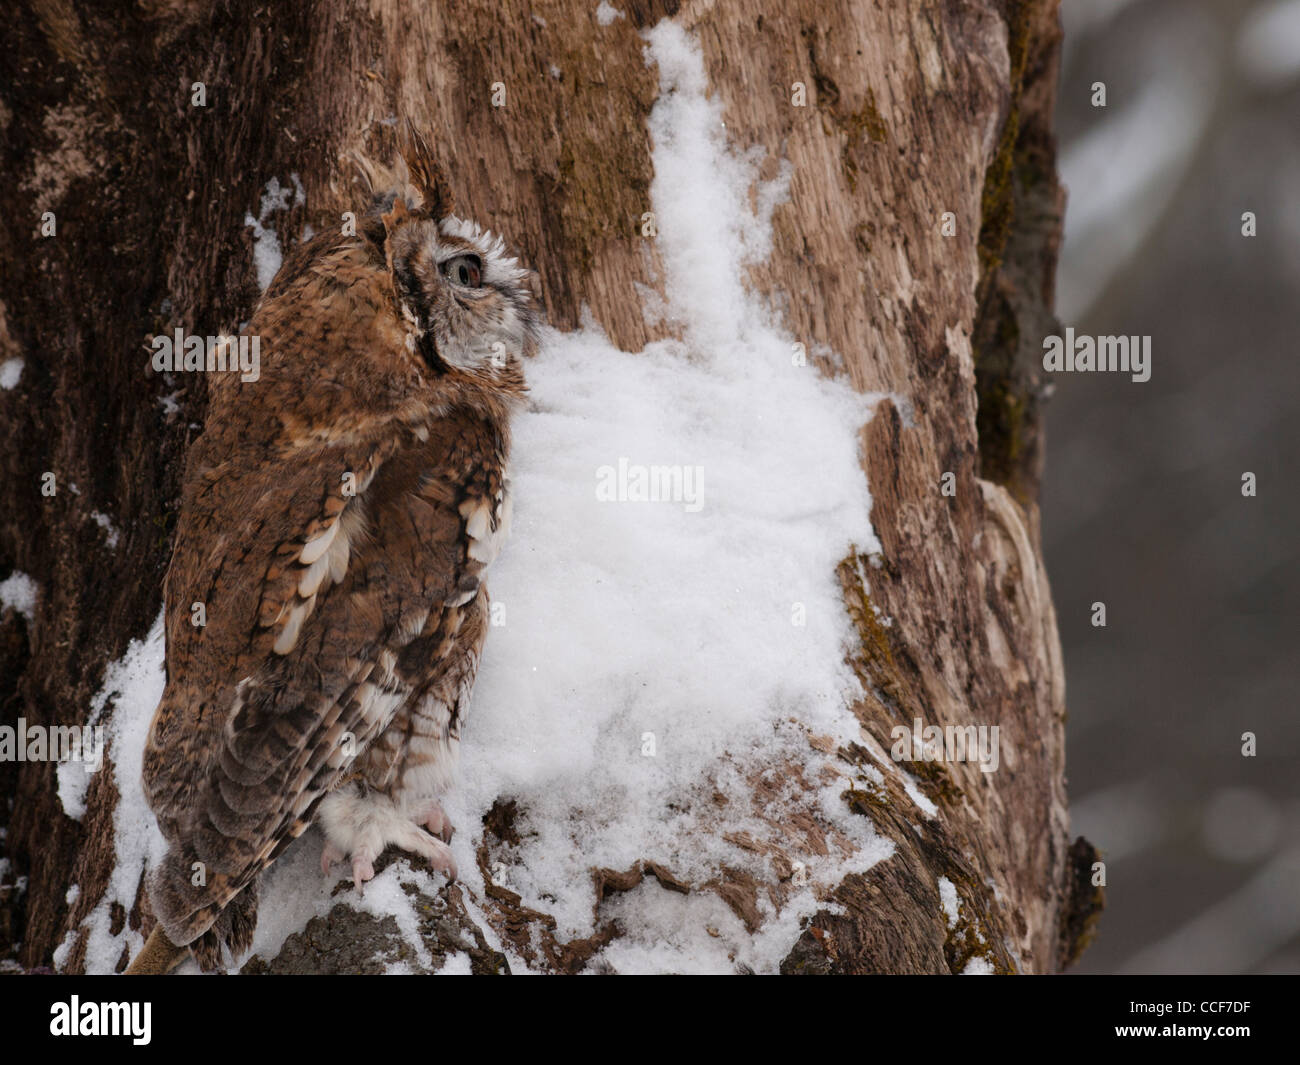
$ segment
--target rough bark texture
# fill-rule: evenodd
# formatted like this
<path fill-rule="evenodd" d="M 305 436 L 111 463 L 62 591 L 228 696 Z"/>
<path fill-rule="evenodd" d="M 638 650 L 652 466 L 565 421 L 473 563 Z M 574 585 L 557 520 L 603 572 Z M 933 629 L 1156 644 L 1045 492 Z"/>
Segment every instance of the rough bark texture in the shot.
<path fill-rule="evenodd" d="M 9 610 L 0 619 L 0 718 L 47 724 L 81 724 L 105 667 L 157 614 L 184 451 L 205 415 L 202 374 L 169 384 L 150 372 L 145 337 L 179 327 L 214 334 L 246 320 L 258 296 L 245 213 L 255 213 L 267 179 L 300 176 L 307 203 L 274 217 L 280 235 L 333 225 L 354 202 L 342 156 L 359 145 L 385 154 L 401 114 L 432 131 L 465 213 L 509 234 L 534 269 L 550 323 L 571 329 L 585 304 L 616 345 L 634 351 L 655 337 L 636 288 L 662 277 L 654 244 L 639 233 L 653 175 L 646 121 L 658 88 L 638 31 L 672 16 L 697 36 L 734 145 L 763 145 L 772 171 L 783 158 L 794 167 L 790 201 L 776 208 L 774 253 L 751 277 L 811 351 L 835 351 L 855 388 L 888 394 L 863 436 L 881 555 L 841 566 L 846 605 L 862 638 L 854 663 L 872 694 L 855 708 L 866 732 L 887 752 L 894 724 L 1000 725 L 1003 768 L 987 775 L 971 763 L 912 765 L 940 816 L 922 820 L 900 786 L 846 791 L 844 801 L 897 844 L 895 856 L 843 881 L 784 962 L 786 972 L 953 972 L 979 954 L 1000 971 L 1054 971 L 1075 957 L 1100 903 L 1088 883 L 1091 848 L 1069 845 L 1064 788 L 1064 685 L 1053 608 L 1041 560 L 1036 502 L 1041 456 L 1036 354 L 1050 323 L 1062 204 L 1051 132 L 1059 37 L 1055 0 L 835 0 L 831 3 L 624 1 L 626 17 L 600 27 L 590 3 L 346 1 L 302 3 L 29 0 L 0 25 L 0 124 L 7 195 L 0 260 L 0 357 L 26 360 L 20 388 L 0 392 L 8 505 L 0 519 L 0 573 L 28 572 L 41 588 L 34 623 Z M 0 942 L 26 967 L 41 966 L 102 895 L 112 860 L 112 776 L 98 773 L 81 824 L 63 816 L 50 763 L 0 764 L 10 886 L 0 888 Z M 618 929 L 610 924 L 582 943 L 555 943 L 547 922 L 506 889 L 490 887 L 482 908 L 504 941 L 541 967 L 575 971 Z M 342 971 L 372 958 L 337 921 L 319 921 L 251 971 Z M 651 875 L 667 890 L 715 890 L 748 922 L 757 892 L 781 890 L 728 875 L 694 887 L 646 864 L 630 871 L 593 870 L 593 905 Z M 428 905 L 431 954 L 467 945 L 476 971 L 502 971 L 453 890 Z M 480 865 L 509 840 L 511 813 L 498 807 L 488 819 Z M 942 875 L 959 887 L 963 911 L 950 928 L 934 888 Z M 38 236 L 41 212 L 57 214 L 57 237 Z M 106 514 L 121 535 L 114 549 L 93 513 Z M 207 107 L 191 107 L 192 83 L 206 84 Z M 57 495 L 41 496 L 42 472 L 56 473 Z M 373 918 L 355 936 L 393 936 Z M 807 107 L 791 106 L 794 82 L 807 85 Z M 506 107 L 491 106 L 492 82 L 505 84 Z M 838 751 L 848 774 L 867 753 Z M 943 473 L 955 473 L 955 495 L 940 494 Z M 942 235 L 942 214 L 953 213 L 956 235 Z M 149 923 L 142 905 L 120 919 Z"/>

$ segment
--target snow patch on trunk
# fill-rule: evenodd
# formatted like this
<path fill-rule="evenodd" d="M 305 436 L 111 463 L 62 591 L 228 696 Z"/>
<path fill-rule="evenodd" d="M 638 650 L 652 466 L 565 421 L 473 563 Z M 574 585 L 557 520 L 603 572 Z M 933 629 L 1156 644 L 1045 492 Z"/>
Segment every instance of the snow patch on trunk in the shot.
<path fill-rule="evenodd" d="M 94 974 L 113 973 L 125 947 L 133 958 L 145 939 L 126 924 L 115 934 L 111 931 L 113 903 L 120 904 L 128 913 L 133 909 L 142 874 L 163 857 L 166 845 L 144 797 L 141 778 L 143 755 L 149 726 L 164 689 L 164 619 L 161 611 L 144 640 L 131 641 L 125 654 L 106 668 L 103 686 L 92 701 L 87 726 L 97 725 L 112 704 L 106 727 L 107 749 L 104 765 L 111 766 L 119 797 L 113 816 L 115 859 L 107 889 L 89 916 L 69 932 L 54 954 L 55 968 L 62 969 L 81 929 L 88 933 L 84 971 Z M 74 761 L 58 765 L 59 796 L 70 816 L 80 819 L 84 814 L 89 777 L 86 763 Z"/>
<path fill-rule="evenodd" d="M 550 332 L 529 372 L 532 406 L 515 427 L 515 534 L 490 578 L 499 624 L 490 632 L 463 748 L 463 784 L 447 804 L 455 823 L 479 836 L 482 816 L 498 796 L 515 798 L 524 814 L 509 885 L 530 906 L 557 917 L 557 939 L 593 932 L 591 869 L 655 861 L 698 886 L 725 866 L 773 880 L 768 862 L 721 838 L 715 792 L 726 798 L 725 829 L 764 835 L 766 826 L 747 812 L 755 773 L 793 762 L 819 782 L 809 731 L 845 744 L 860 736 L 846 703 L 860 690 L 843 657 L 852 635 L 834 570 L 850 549 L 876 550 L 857 438 L 874 402 L 791 358 L 794 339 L 745 286 L 744 267 L 769 255 L 772 210 L 788 196 L 788 165 L 771 184 L 756 181 L 762 153 L 729 150 L 719 102 L 710 99 L 700 51 L 680 27 L 665 21 L 648 35 L 647 59 L 658 65 L 661 95 L 650 117 L 655 178 L 650 191 L 665 271 L 666 317 L 681 333 L 635 354 L 619 351 L 592 324 L 570 336 Z M 707 891 L 682 897 L 650 881 L 606 904 L 625 931 L 601 956 L 620 971 L 718 971 L 738 959 L 761 971 L 772 971 L 800 933 L 799 919 L 818 909 L 817 892 L 889 855 L 893 847 L 845 807 L 843 774 L 821 789 L 819 814 L 855 843 L 854 854 L 809 868 L 807 887 L 778 915 L 759 894 L 764 927 L 751 937 L 728 907 Z M 701 507 L 613 499 L 598 491 L 603 470 L 632 467 L 697 469 L 703 487 Z M 456 854 L 472 885 L 474 838 L 466 838 Z M 810 802 L 790 781 L 791 807 Z"/>
<path fill-rule="evenodd" d="M 0 611 L 12 610 L 26 618 L 28 622 L 34 622 L 38 588 L 35 581 L 28 575 L 20 571 L 13 571 L 7 578 L 0 582 Z"/>
<path fill-rule="evenodd" d="M 299 206 L 305 203 L 305 193 L 297 172 L 290 174 L 292 187 L 282 186 L 277 178 L 273 177 L 267 182 L 260 203 L 259 214 L 255 219 L 251 213 L 246 213 L 244 226 L 253 230 L 253 257 L 260 291 L 265 292 L 281 267 L 283 260 L 281 245 L 274 228 L 270 221 L 273 214 L 286 211 L 292 206 Z"/>

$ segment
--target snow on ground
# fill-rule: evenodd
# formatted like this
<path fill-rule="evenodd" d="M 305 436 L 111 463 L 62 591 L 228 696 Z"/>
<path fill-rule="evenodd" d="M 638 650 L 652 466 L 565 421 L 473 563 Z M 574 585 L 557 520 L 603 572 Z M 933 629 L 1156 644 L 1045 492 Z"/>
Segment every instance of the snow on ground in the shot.
<path fill-rule="evenodd" d="M 728 796 L 726 831 L 771 832 L 747 807 L 754 772 L 792 762 L 804 767 L 821 815 L 854 849 L 809 864 L 806 882 L 778 913 L 762 898 L 763 928 L 751 938 L 730 909 L 707 890 L 679 896 L 651 880 L 606 902 L 601 916 L 622 918 L 623 933 L 599 958 L 621 972 L 774 970 L 800 934 L 802 920 L 819 908 L 819 892 L 889 856 L 893 846 L 840 800 L 844 779 L 821 785 L 809 732 L 843 743 L 861 738 L 847 704 L 860 690 L 843 657 L 852 635 L 834 570 L 851 549 L 878 551 L 856 441 L 874 403 L 790 356 L 797 340 L 745 286 L 744 269 L 770 253 L 772 210 L 788 196 L 789 166 L 770 184 L 756 181 L 761 152 L 728 146 L 720 104 L 710 99 L 700 50 L 681 28 L 666 21 L 647 34 L 646 60 L 658 66 L 660 97 L 650 116 L 655 176 L 651 191 L 667 298 L 655 309 L 677 325 L 679 336 L 633 354 L 617 350 L 591 321 L 574 334 L 549 331 L 529 371 L 531 403 L 514 428 L 514 535 L 490 577 L 495 613 L 464 738 L 461 785 L 445 803 L 458 832 L 453 845 L 474 914 L 484 888 L 474 860 L 484 814 L 499 797 L 518 800 L 522 839 L 504 873 L 525 904 L 555 915 L 560 939 L 593 931 L 591 869 L 654 860 L 697 885 L 727 866 L 772 879 L 765 860 L 722 840 L 714 815 L 714 789 Z M 115 698 L 113 745 L 119 784 L 119 871 L 97 915 L 115 898 L 129 906 L 141 864 L 162 845 L 139 792 L 140 749 L 161 686 L 162 623 L 109 674 Z M 393 864 L 357 895 L 329 895 L 339 876 L 320 876 L 320 835 L 314 829 L 289 850 L 265 880 L 255 951 L 272 958 L 286 937 L 342 899 L 374 913 L 393 913 L 421 952 L 404 881 L 435 891 L 442 878 Z M 95 917 L 91 971 L 110 969 L 120 949 Z M 770 814 L 779 821 L 783 801 L 809 804 L 793 781 L 780 781 Z M 654 466 L 668 472 L 663 493 L 640 491 Z M 262 220 L 287 191 L 268 186 Z"/>
<path fill-rule="evenodd" d="M 471 975 L 471 959 L 467 953 L 461 952 L 447 958 L 443 966 L 439 971 L 438 975 Z"/>

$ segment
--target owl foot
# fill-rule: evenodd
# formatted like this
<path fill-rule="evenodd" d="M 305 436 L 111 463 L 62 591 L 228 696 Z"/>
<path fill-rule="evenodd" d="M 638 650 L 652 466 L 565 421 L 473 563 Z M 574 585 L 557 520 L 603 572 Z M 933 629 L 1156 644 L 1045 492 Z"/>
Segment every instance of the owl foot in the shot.
<path fill-rule="evenodd" d="M 363 884 L 375 877 L 373 862 L 377 855 L 367 855 L 363 850 L 352 854 L 350 863 L 352 868 L 354 886 L 358 893 L 363 893 Z M 328 876 L 332 865 L 348 861 L 348 854 L 328 840 L 322 850 L 321 863 L 322 874 Z"/>
<path fill-rule="evenodd" d="M 322 872 L 328 875 L 331 864 L 351 861 L 354 887 L 361 893 L 363 883 L 375 877 L 374 862 L 387 846 L 391 846 L 426 859 L 435 871 L 442 872 L 453 882 L 457 877 L 457 865 L 446 842 L 414 823 L 398 809 L 389 797 L 374 792 L 362 796 L 348 790 L 332 793 L 321 803 L 320 822 L 328 840 L 321 856 Z M 448 828 L 441 807 L 437 805 L 436 814 L 422 809 L 420 824 L 437 824 L 440 830 Z"/>
<path fill-rule="evenodd" d="M 345 859 L 346 855 L 327 840 L 322 850 L 320 865 L 322 874 L 328 876 L 332 865 L 341 862 Z"/>

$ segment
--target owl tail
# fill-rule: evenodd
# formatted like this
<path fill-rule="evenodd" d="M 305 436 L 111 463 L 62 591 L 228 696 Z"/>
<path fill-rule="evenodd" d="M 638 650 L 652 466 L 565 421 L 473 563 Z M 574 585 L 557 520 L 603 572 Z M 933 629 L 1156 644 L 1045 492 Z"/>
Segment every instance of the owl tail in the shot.
<path fill-rule="evenodd" d="M 140 952 L 125 970 L 124 975 L 165 975 L 177 967 L 189 952 L 187 947 L 176 947 L 166 936 L 161 925 L 155 925 Z"/>

